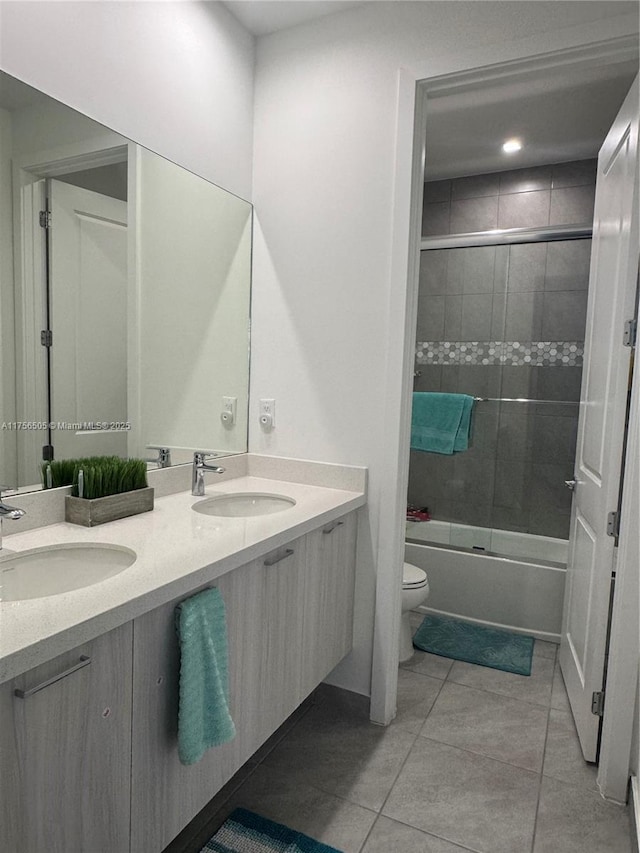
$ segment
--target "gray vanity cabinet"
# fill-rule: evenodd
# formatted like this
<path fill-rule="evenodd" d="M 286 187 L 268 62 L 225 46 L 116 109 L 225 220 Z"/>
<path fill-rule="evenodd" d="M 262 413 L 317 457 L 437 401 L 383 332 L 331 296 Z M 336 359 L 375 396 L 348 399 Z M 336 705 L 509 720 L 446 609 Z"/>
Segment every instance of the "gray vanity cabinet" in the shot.
<path fill-rule="evenodd" d="M 210 749 L 195 765 L 183 766 L 178 759 L 177 735 L 179 660 L 173 609 L 186 595 L 134 620 L 134 668 L 132 830 L 131 850 L 137 853 L 157 853 L 171 841 L 300 703 L 301 629 L 305 538 L 226 574 L 207 585 L 218 587 L 225 603 L 229 652 L 230 708 L 237 734 L 232 742 Z"/>
<path fill-rule="evenodd" d="M 126 853 L 129 849 L 131 726 L 131 661 L 132 627 L 129 623 L 29 671 L 0 687 L 0 798 L 2 805 L 0 824 L 0 849 L 5 853 L 81 853 Z"/>
<path fill-rule="evenodd" d="M 237 734 L 231 742 L 208 750 L 200 761 L 187 767 L 179 762 L 177 744 L 179 656 L 174 613 L 176 604 L 205 587 L 200 587 L 0 686 L 0 799 L 0 851 L 12 853 L 160 853 L 311 692 L 351 648 L 356 525 L 355 511 L 206 584 L 218 588 L 225 603 L 229 652 L 230 708 Z"/>
<path fill-rule="evenodd" d="M 357 516 L 355 512 L 339 520 L 331 522 L 308 535 L 304 604 L 302 659 L 302 694 L 304 698 L 316 687 L 352 648 Z"/>
<path fill-rule="evenodd" d="M 352 646 L 352 633 L 356 514 L 351 513 L 338 524 L 333 523 L 296 540 L 218 578 L 208 585 L 218 587 L 225 602 L 228 635 L 231 713 L 238 733 L 232 742 L 208 750 L 198 764 L 182 766 L 177 753 L 177 690 L 179 666 L 173 608 L 184 596 L 141 617 L 134 621 L 134 673 L 131 852 L 157 853 L 167 845 L 302 702 Z"/>

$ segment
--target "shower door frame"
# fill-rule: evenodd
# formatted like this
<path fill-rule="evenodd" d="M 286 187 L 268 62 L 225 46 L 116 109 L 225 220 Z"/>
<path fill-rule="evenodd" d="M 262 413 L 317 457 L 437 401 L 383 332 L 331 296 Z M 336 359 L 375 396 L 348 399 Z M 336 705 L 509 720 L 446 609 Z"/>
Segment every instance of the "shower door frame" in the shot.
<path fill-rule="evenodd" d="M 390 567 L 377 575 L 371 690 L 371 721 L 385 725 L 395 717 L 397 686 L 397 655 L 400 621 L 405 504 L 408 475 L 408 440 L 410 428 L 414 342 L 417 314 L 419 260 L 424 177 L 427 99 L 434 88 L 453 88 L 462 77 L 489 80 L 518 73 L 532 73 L 551 68 L 560 72 L 564 66 L 574 64 L 612 64 L 627 58 L 637 61 L 637 26 L 634 16 L 624 15 L 586 27 L 569 27 L 502 44 L 498 52 L 502 60 L 496 63 L 496 45 L 485 46 L 463 54 L 434 57 L 424 66 L 399 69 L 395 141 L 396 177 L 394 189 L 391 246 L 389 324 L 399 332 L 391 343 L 385 379 L 386 403 L 384 438 L 390 450 L 385 459 L 385 469 L 391 483 L 386 511 L 380 518 L 378 537 L 378 565 Z M 622 678 L 612 687 L 604 723 L 613 733 L 601 750 L 598 780 L 601 793 L 615 799 L 628 778 L 628 770 L 618 759 L 628 741 L 627 755 L 631 748 L 631 732 L 617 730 L 614 718 L 617 701 L 626 701 L 628 691 L 620 697 Z M 618 650 L 624 637 L 637 644 L 637 627 L 622 612 L 612 628 Z M 629 683 L 635 683 L 638 673 L 627 661 L 621 661 Z"/>

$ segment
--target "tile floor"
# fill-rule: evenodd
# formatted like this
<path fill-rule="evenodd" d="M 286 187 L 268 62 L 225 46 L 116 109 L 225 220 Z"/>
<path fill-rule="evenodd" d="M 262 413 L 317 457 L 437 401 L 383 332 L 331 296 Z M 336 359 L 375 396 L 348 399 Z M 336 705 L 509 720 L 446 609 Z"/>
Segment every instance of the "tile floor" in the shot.
<path fill-rule="evenodd" d="M 303 832 L 346 853 L 626 853 L 632 851 L 628 810 L 604 801 L 596 791 L 595 769 L 583 762 L 557 661 L 555 645 L 536 641 L 531 677 L 523 677 L 418 652 L 399 669 L 398 715 L 390 727 L 378 727 L 368 722 L 368 702 L 362 697 L 323 686 L 244 767 L 210 806 L 207 825 L 177 838 L 164 853 L 196 853 L 236 805 L 244 807 Z"/>

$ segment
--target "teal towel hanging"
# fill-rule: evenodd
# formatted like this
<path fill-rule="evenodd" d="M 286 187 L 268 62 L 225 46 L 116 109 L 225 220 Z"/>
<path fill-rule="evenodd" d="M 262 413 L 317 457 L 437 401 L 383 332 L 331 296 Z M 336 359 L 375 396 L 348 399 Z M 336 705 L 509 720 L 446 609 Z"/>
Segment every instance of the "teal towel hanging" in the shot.
<path fill-rule="evenodd" d="M 217 588 L 209 588 L 180 603 L 175 609 L 176 628 L 180 647 L 179 707 L 178 716 L 178 746 L 180 762 L 187 765 L 195 763 L 200 760 L 206 750 L 231 740 L 236 736 L 235 727 L 229 711 L 229 685 L 226 619 L 224 602 Z"/>
<path fill-rule="evenodd" d="M 414 392 L 413 399 L 412 420 L 410 445 L 413 450 L 449 455 L 469 449 L 471 430 L 471 417 L 475 399 L 469 395 L 426 392 Z"/>

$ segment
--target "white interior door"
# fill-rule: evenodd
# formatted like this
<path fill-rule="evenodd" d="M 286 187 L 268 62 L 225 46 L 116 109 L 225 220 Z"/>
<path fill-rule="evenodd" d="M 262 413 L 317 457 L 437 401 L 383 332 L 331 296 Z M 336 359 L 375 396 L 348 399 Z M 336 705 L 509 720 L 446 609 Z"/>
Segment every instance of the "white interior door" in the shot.
<path fill-rule="evenodd" d="M 598 162 L 585 352 L 575 474 L 576 484 L 571 521 L 571 550 L 568 567 L 560 657 L 560 662 L 584 756 L 587 761 L 597 761 L 600 717 L 592 713 L 592 695 L 603 690 L 609 606 L 614 565 L 615 539 L 607 533 L 608 514 L 618 508 L 621 465 L 631 350 L 623 344 L 623 322 L 633 316 L 638 264 L 639 242 L 635 209 L 638 202 L 638 83 L 636 79 L 600 151 Z"/>
<path fill-rule="evenodd" d="M 51 418 L 53 422 L 72 424 L 97 423 L 124 423 L 127 419 L 127 203 L 122 201 L 51 179 L 49 187 L 49 201 L 52 217 L 50 240 L 50 323 L 53 334 L 51 357 Z M 100 454 L 127 456 L 127 431 L 109 428 L 99 431 L 57 428 L 51 433 L 55 459 L 59 459 Z"/>

